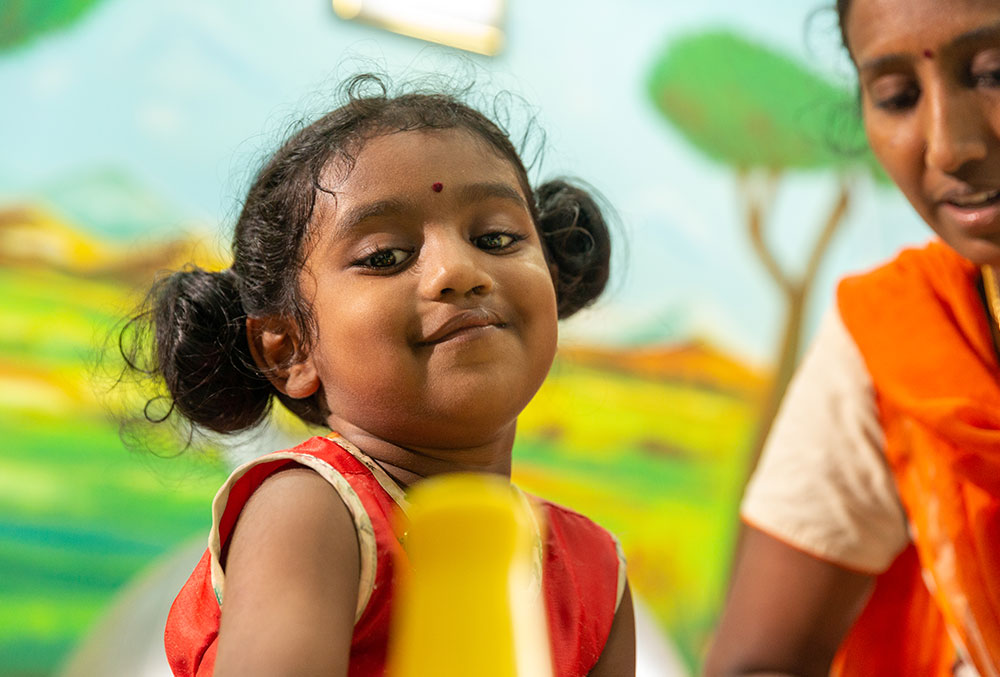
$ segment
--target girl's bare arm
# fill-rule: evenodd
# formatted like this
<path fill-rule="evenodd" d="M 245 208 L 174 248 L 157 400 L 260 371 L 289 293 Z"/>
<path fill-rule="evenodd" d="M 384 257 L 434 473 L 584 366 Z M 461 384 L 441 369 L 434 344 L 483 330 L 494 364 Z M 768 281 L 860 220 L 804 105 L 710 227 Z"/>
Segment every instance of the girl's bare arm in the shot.
<path fill-rule="evenodd" d="M 626 582 L 625 590 L 614 619 L 613 624 L 601 656 L 590 673 L 590 677 L 627 677 L 635 674 L 635 629 L 633 608 L 629 586 Z"/>
<path fill-rule="evenodd" d="M 360 560 L 355 529 L 349 512 L 333 488 L 316 473 L 301 467 L 282 471 L 265 481 L 248 501 L 233 533 L 225 566 L 226 578 L 215 673 L 216 677 L 265 675 L 272 676 L 346 675 L 358 593 Z"/>

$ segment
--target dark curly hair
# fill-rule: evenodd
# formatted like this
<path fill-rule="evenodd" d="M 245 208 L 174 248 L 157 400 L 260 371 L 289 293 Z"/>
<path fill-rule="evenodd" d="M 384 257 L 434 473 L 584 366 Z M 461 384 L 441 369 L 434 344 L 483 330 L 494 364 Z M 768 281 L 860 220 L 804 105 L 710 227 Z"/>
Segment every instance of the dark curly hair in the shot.
<path fill-rule="evenodd" d="M 144 418 L 156 423 L 169 419 L 175 410 L 197 426 L 225 434 L 251 428 L 267 415 L 275 395 L 304 422 L 325 426 L 325 404 L 316 397 L 293 399 L 276 390 L 252 358 L 245 330 L 247 317 L 290 316 L 307 338 L 313 334 L 310 310 L 300 293 L 298 279 L 307 254 L 309 228 L 324 169 L 334 160 L 349 169 L 365 141 L 381 134 L 422 129 L 462 129 L 474 134 L 514 167 L 525 195 L 534 197 L 529 206 L 549 263 L 554 265 L 558 315 L 564 319 L 593 302 L 605 288 L 609 275 L 611 246 L 608 226 L 597 201 L 588 190 L 564 180 L 549 181 L 532 190 L 524 164 L 505 130 L 452 94 L 417 92 L 391 96 L 383 78 L 362 74 L 345 83 L 346 103 L 291 135 L 256 175 L 237 221 L 232 246 L 234 259 L 231 269 L 213 273 L 192 266 L 156 281 L 143 307 L 119 334 L 119 346 L 129 368 L 160 381 L 169 393 L 148 401 Z"/>

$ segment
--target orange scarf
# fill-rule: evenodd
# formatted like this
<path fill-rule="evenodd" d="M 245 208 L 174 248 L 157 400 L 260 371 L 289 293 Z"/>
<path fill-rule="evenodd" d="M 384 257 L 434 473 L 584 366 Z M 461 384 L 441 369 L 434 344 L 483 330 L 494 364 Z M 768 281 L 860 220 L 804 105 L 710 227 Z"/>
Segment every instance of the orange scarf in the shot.
<path fill-rule="evenodd" d="M 1000 372 L 986 312 L 979 293 L 979 270 L 944 244 L 936 241 L 921 249 L 903 251 L 893 262 L 873 272 L 844 280 L 838 290 L 839 311 L 846 326 L 860 350 L 873 381 L 886 441 L 886 455 L 909 521 L 913 543 L 878 580 L 872 597 L 838 654 L 835 671 L 843 675 L 949 675 L 958 656 L 972 663 L 983 677 L 1000 677 Z"/>

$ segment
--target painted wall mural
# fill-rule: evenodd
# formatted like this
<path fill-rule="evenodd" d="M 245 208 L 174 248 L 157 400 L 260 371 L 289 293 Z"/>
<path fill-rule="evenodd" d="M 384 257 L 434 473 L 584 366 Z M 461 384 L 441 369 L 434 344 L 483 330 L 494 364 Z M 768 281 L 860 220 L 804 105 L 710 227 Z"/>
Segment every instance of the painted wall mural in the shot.
<path fill-rule="evenodd" d="M 495 56 L 474 55 L 338 17 L 329 3 L 137 2 L 42 2 L 22 0 L 0 11 L 0 288 L 0 676 L 115 673 L 99 647 L 128 646 L 132 665 L 159 675 L 158 616 L 201 549 L 212 495 L 236 459 L 306 432 L 282 419 L 270 432 L 209 446 L 215 451 L 172 457 L 168 440 L 145 439 L 146 452 L 128 447 L 108 411 L 135 415 L 135 399 L 108 393 L 109 373 L 101 361 L 109 337 L 157 273 L 193 261 L 214 269 L 227 266 L 226 241 L 250 175 L 291 124 L 331 106 L 330 94 L 343 77 L 375 66 L 402 82 L 436 71 L 463 85 L 473 78 L 484 102 L 507 90 L 531 103 L 513 105 L 523 118 L 535 117 L 548 139 L 534 176 L 575 175 L 597 187 L 616 211 L 616 268 L 609 293 L 598 305 L 563 325 L 560 352 L 549 378 L 520 421 L 513 476 L 520 486 L 586 513 L 621 536 L 633 586 L 655 634 L 668 640 L 685 670 L 696 671 L 721 603 L 742 486 L 797 358 L 830 301 L 835 280 L 925 237 L 917 219 L 875 169 L 864 147 L 832 14 L 814 2 L 713 0 L 704 3 L 600 2 L 508 2 L 503 17 L 503 47 Z M 668 674 L 661 660 L 644 674 Z"/>

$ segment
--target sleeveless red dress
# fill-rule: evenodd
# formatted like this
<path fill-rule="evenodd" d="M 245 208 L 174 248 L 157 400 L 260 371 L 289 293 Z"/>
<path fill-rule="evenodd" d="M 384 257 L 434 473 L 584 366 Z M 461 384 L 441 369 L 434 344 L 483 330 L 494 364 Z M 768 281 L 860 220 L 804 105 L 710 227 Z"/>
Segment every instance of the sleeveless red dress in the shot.
<path fill-rule="evenodd" d="M 348 507 L 357 529 L 361 558 L 359 597 L 349 663 L 349 677 L 384 675 L 393 592 L 394 557 L 406 557 L 393 526 L 393 514 L 406 504 L 401 489 L 370 459 L 335 432 L 327 437 L 314 437 L 292 449 L 265 455 L 236 469 L 213 501 L 213 525 L 207 550 L 172 605 L 164 632 L 168 662 L 177 677 L 207 677 L 213 672 L 221 610 L 224 574 L 218 560 L 246 501 L 267 477 L 290 465 L 308 466 L 329 481 Z M 585 676 L 600 657 L 624 588 L 624 562 L 618 542 L 610 533 L 579 514 L 543 500 L 529 496 L 545 517 L 546 527 L 540 552 L 541 588 L 547 613 L 554 670 L 556 677 Z"/>

